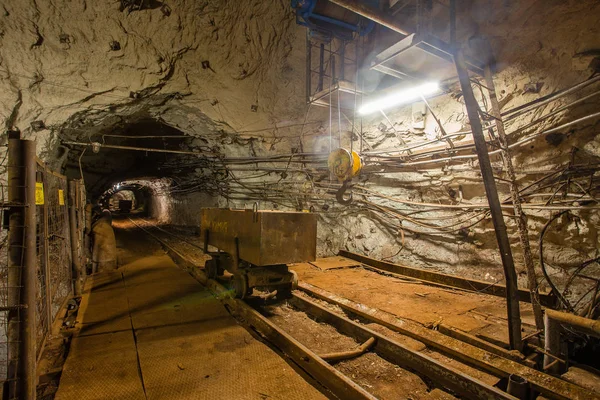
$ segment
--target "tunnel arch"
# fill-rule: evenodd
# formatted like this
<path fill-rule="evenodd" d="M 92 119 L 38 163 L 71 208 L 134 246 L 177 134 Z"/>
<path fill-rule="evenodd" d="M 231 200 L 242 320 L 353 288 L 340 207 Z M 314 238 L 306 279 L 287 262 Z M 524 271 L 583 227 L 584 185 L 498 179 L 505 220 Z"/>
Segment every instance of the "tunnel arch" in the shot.
<path fill-rule="evenodd" d="M 96 204 L 104 208 L 110 208 L 110 200 L 121 193 L 130 192 L 133 196 L 136 207 L 133 211 L 136 216 L 146 216 L 160 223 L 166 224 L 171 222 L 171 214 L 174 201 L 170 192 L 171 180 L 167 178 L 141 178 L 116 182 L 103 192 L 97 199 Z M 124 198 L 126 196 L 120 195 Z"/>

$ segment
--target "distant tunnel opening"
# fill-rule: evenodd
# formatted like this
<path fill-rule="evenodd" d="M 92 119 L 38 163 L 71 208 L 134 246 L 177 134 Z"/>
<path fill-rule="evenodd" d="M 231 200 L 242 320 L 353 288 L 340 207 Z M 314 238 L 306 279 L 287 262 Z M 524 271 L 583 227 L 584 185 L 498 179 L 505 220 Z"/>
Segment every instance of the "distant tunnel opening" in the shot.
<path fill-rule="evenodd" d="M 70 178 L 83 178 L 87 192 L 87 198 L 94 205 L 112 212 L 133 217 L 148 217 L 161 224 L 194 225 L 198 223 L 198 218 L 190 209 L 212 205 L 216 200 L 202 190 L 203 185 L 197 183 L 194 166 L 209 163 L 202 153 L 207 151 L 206 140 L 186 134 L 147 112 L 139 112 L 133 115 L 111 115 L 99 121 L 88 115 L 82 115 L 77 121 L 72 121 L 63 129 L 62 142 L 55 150 L 55 157 L 62 160 L 64 170 Z M 188 180 L 194 179 L 194 188 L 190 191 Z M 123 211 L 131 201 L 130 212 Z"/>

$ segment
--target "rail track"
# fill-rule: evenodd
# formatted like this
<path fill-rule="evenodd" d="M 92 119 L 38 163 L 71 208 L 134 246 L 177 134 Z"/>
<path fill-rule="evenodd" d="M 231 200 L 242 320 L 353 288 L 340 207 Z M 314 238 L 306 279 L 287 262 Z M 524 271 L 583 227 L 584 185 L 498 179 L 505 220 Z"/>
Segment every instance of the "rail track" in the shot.
<path fill-rule="evenodd" d="M 299 287 L 285 305 L 270 305 L 264 301 L 244 301 L 234 298 L 227 282 L 208 279 L 198 265 L 179 244 L 185 242 L 188 247 L 200 247 L 181 235 L 174 234 L 148 221 L 138 223 L 130 221 L 163 245 L 178 263 L 188 268 L 191 274 L 212 291 L 238 320 L 257 333 L 323 386 L 336 399 L 355 399 L 399 398 L 398 392 L 390 398 L 384 389 L 377 390 L 377 377 L 361 377 L 359 372 L 350 377 L 340 365 L 346 360 L 367 357 L 372 364 L 376 362 L 400 369 L 402 376 L 419 376 L 428 391 L 403 396 L 409 398 L 450 398 L 454 396 L 473 399 L 517 399 L 506 391 L 509 376 L 518 376 L 527 380 L 529 389 L 551 399 L 600 399 L 595 392 L 532 368 L 522 356 L 488 346 L 478 347 L 477 343 L 466 343 L 456 338 L 338 296 L 319 288 L 300 282 Z M 318 334 L 319 329 L 329 329 L 333 336 L 326 340 L 337 345 L 333 352 L 309 339 Z M 421 343 L 428 351 L 410 346 L 410 341 Z M 338 348 L 344 343 L 349 346 L 345 349 Z M 316 324 L 311 332 L 309 324 Z M 400 384 L 392 380 L 391 385 Z M 435 392 L 439 395 L 427 397 Z"/>

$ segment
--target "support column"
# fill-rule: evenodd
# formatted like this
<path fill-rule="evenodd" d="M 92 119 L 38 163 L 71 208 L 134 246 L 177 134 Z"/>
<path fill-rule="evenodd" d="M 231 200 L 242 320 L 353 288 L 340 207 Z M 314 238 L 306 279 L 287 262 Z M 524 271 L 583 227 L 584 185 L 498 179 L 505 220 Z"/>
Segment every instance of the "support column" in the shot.
<path fill-rule="evenodd" d="M 501 117 L 501 112 L 495 89 L 491 68 L 488 65 L 484 70 L 485 79 L 489 92 L 490 102 L 497 130 L 498 137 L 502 150 L 502 155 L 507 174 L 510 182 L 510 189 L 517 226 L 525 264 L 526 268 L 531 301 L 536 327 L 539 331 L 544 328 L 544 323 L 538 288 L 537 280 L 529 238 L 526 216 L 522 208 L 516 174 L 514 170 L 510 151 L 508 145 L 508 139 Z"/>
<path fill-rule="evenodd" d="M 22 142 L 16 135 L 12 139 L 9 135 L 8 146 L 8 203 L 16 205 L 11 208 L 9 217 L 8 250 L 7 305 L 9 309 L 7 319 L 7 340 L 8 344 L 7 355 L 8 364 L 7 369 L 8 398 L 18 398 L 19 388 L 18 375 L 19 353 L 19 336 L 21 329 L 23 306 L 21 299 L 21 276 L 23 264 L 24 240 L 25 173 L 23 161 Z"/>
<path fill-rule="evenodd" d="M 37 253 L 36 246 L 37 236 L 35 199 L 36 195 L 36 141 L 23 141 L 23 147 L 25 171 L 25 196 L 27 205 L 25 209 L 24 262 L 22 277 L 22 299 L 28 307 L 24 309 L 21 341 L 20 372 L 23 382 L 22 399 L 36 400 L 37 373 L 36 342 L 36 294 L 37 272 Z"/>
<path fill-rule="evenodd" d="M 69 218 L 69 227 L 72 261 L 72 271 L 74 295 L 77 296 L 81 295 L 82 290 L 81 277 L 81 264 L 78 250 L 80 246 L 77 233 L 77 215 L 76 211 L 77 207 L 76 197 L 77 185 L 75 180 L 68 180 L 68 196 Z"/>
<path fill-rule="evenodd" d="M 455 56 L 456 67 L 472 131 L 473 138 L 475 145 L 494 228 L 504 270 L 507 294 L 507 309 L 510 347 L 514 350 L 522 351 L 522 344 L 520 310 L 518 298 L 517 278 L 509 240 L 504 220 L 487 148 L 487 144 L 479 116 L 479 107 L 473 92 L 469 75 L 462 51 L 458 50 Z"/>

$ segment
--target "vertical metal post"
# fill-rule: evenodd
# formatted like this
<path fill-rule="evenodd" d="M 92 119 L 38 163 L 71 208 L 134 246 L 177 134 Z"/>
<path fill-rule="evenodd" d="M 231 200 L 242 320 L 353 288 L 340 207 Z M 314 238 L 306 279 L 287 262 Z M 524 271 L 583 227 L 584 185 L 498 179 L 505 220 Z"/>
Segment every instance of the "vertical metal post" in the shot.
<path fill-rule="evenodd" d="M 35 202 L 36 188 L 36 142 L 23 140 L 23 157 L 25 177 L 25 199 L 26 205 L 24 213 L 24 251 L 22 275 L 22 287 L 21 298 L 26 307 L 22 311 L 23 321 L 21 327 L 19 366 L 19 372 L 22 383 L 21 398 L 34 400 L 36 396 L 37 375 L 36 366 L 36 282 L 37 278 L 36 223 L 36 206 Z"/>
<path fill-rule="evenodd" d="M 76 193 L 77 188 L 75 180 L 68 180 L 68 199 L 69 221 L 69 229 L 71 248 L 73 288 L 75 296 L 80 296 L 82 291 L 81 278 L 81 265 L 79 255 L 79 244 L 77 232 Z"/>
<path fill-rule="evenodd" d="M 346 41 L 342 40 L 342 42 L 340 50 L 340 80 L 344 80 L 345 78 L 345 53 Z"/>
<path fill-rule="evenodd" d="M 517 183 L 517 178 L 514 170 L 507 137 L 501 117 L 501 112 L 495 89 L 491 67 L 487 65 L 484 69 L 484 74 L 487 88 L 488 88 L 492 114 L 495 118 L 495 123 L 499 140 L 502 150 L 502 155 L 507 174 L 508 174 L 510 190 L 521 245 L 528 278 L 528 287 L 530 291 L 530 297 L 537 329 L 543 329 L 544 323 L 538 289 L 538 285 L 529 238 L 529 234 L 525 215 L 521 205 L 521 200 Z"/>
<path fill-rule="evenodd" d="M 84 244 L 85 248 L 84 252 L 86 259 L 85 265 L 87 266 L 91 259 L 91 236 L 90 238 L 92 223 L 92 205 L 93 204 L 89 203 L 85 205 L 85 213 Z"/>
<path fill-rule="evenodd" d="M 50 270 L 49 253 L 49 224 L 48 201 L 44 201 L 42 209 L 42 267 L 44 272 L 45 280 L 46 315 L 47 321 L 47 326 L 49 333 L 51 330 L 53 320 L 52 315 L 52 287 Z M 48 174 L 45 165 L 41 174 L 41 180 L 46 190 L 47 186 L 47 179 Z"/>
<path fill-rule="evenodd" d="M 8 344 L 7 355 L 8 364 L 7 369 L 8 399 L 18 398 L 20 382 L 18 373 L 19 357 L 19 335 L 21 330 L 22 316 L 23 311 L 21 307 L 21 276 L 23 264 L 24 240 L 24 212 L 25 208 L 20 205 L 25 205 L 25 172 L 23 162 L 22 141 L 17 137 L 8 139 L 8 199 L 9 203 L 18 205 L 11 209 L 9 217 L 8 250 L 7 305 L 10 309 L 7 318 L 7 340 Z"/>
<path fill-rule="evenodd" d="M 319 77 L 318 81 L 317 92 L 319 92 L 323 90 L 324 67 L 324 58 L 325 48 L 324 43 L 320 43 L 319 64 Z"/>
<path fill-rule="evenodd" d="M 331 81 L 330 86 L 335 82 L 336 78 L 336 65 L 335 56 L 331 51 L 330 53 L 330 60 L 331 74 L 331 78 L 330 76 Z"/>
<path fill-rule="evenodd" d="M 310 38 L 310 31 L 311 30 L 307 29 L 306 40 L 306 102 L 308 103 L 310 102 L 312 85 L 312 44 Z"/>
<path fill-rule="evenodd" d="M 419 36 L 423 33 L 424 16 L 423 1 L 425 0 L 416 0 L 416 35 Z"/>
<path fill-rule="evenodd" d="M 514 350 L 522 351 L 522 344 L 520 310 L 518 298 L 517 278 L 509 240 L 504 220 L 487 148 L 487 144 L 479 116 L 479 107 L 473 92 L 469 75 L 462 51 L 458 50 L 455 55 L 455 63 L 470 123 L 488 202 L 505 275 L 507 296 L 507 309 L 510 347 Z"/>
<path fill-rule="evenodd" d="M 551 318 L 548 312 L 544 316 L 545 329 L 544 330 L 544 348 L 547 355 L 544 355 L 543 366 L 546 372 L 553 373 L 559 372 L 560 367 L 550 355 L 560 357 L 560 338 L 561 324 L 557 321 Z"/>
<path fill-rule="evenodd" d="M 450 0 L 449 7 L 450 30 L 450 43 L 453 48 L 456 44 L 456 0 Z"/>

